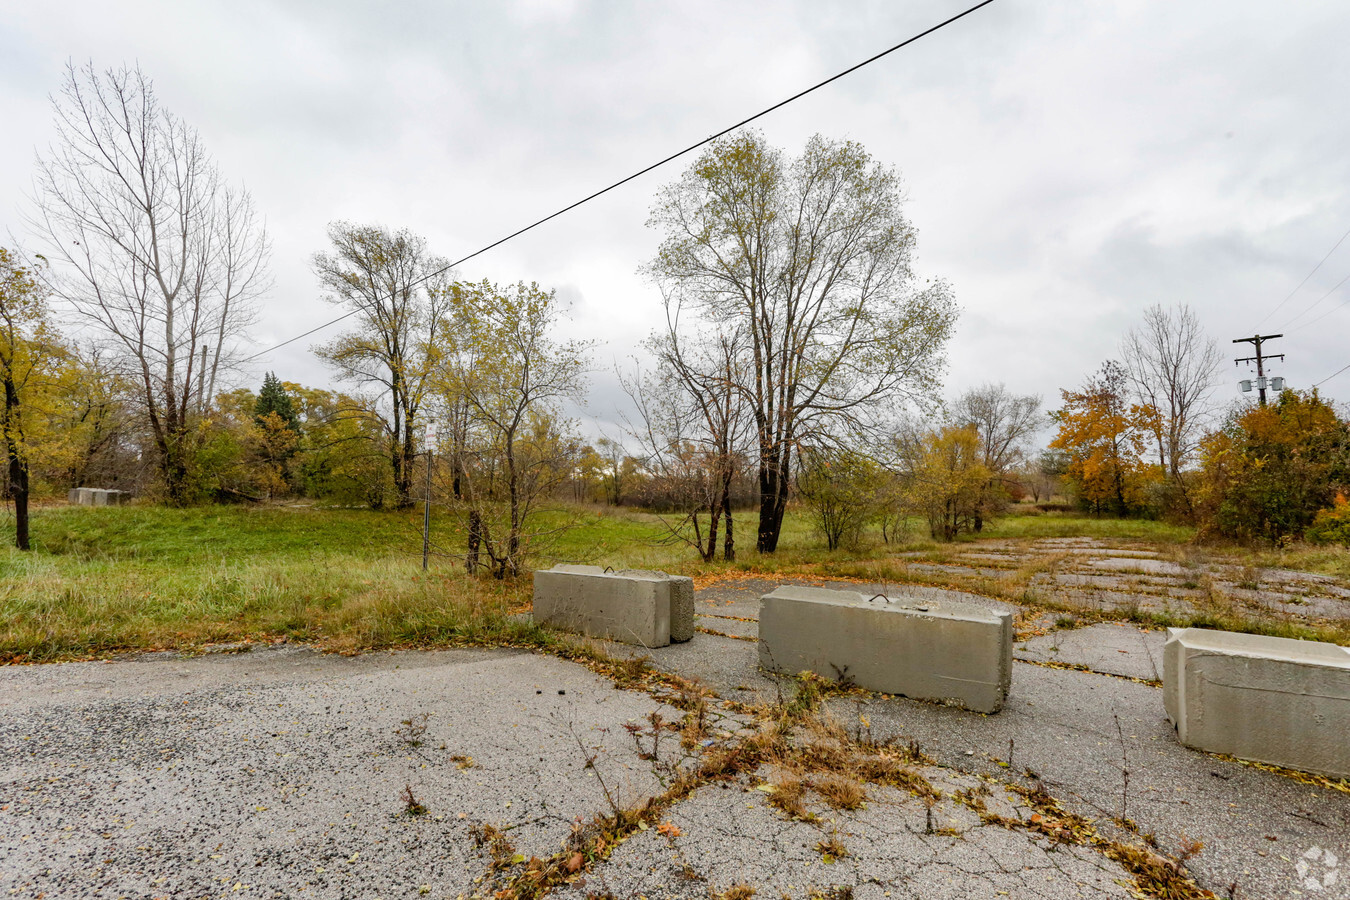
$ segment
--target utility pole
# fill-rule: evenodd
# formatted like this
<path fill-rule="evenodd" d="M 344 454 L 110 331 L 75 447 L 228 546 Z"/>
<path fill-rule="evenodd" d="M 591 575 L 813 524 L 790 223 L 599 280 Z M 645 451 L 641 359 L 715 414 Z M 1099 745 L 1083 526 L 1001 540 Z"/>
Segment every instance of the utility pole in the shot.
<path fill-rule="evenodd" d="M 1268 359 L 1284 359 L 1284 354 L 1272 355 L 1262 355 L 1262 342 L 1283 337 L 1283 334 L 1262 335 L 1258 334 L 1248 338 L 1234 339 L 1232 343 L 1252 343 L 1255 348 L 1255 356 L 1251 357 L 1236 359 L 1235 364 L 1255 362 L 1257 367 L 1257 384 L 1259 395 L 1259 402 L 1262 407 L 1266 406 L 1266 382 L 1263 365 L 1264 361 Z M 1244 383 L 1244 389 L 1250 388 L 1250 384 Z"/>

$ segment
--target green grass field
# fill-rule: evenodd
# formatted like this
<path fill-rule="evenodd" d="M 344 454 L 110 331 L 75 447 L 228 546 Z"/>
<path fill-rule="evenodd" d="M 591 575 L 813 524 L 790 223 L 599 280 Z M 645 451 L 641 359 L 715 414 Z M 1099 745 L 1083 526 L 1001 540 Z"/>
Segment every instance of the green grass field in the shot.
<path fill-rule="evenodd" d="M 190 649 L 217 642 L 293 640 L 344 652 L 383 647 L 538 641 L 541 635 L 509 616 L 529 602 L 530 577 L 504 581 L 465 575 L 459 555 L 465 538 L 447 513 L 433 515 L 431 571 L 421 572 L 421 513 L 304 507 L 94 508 L 54 505 L 37 509 L 33 519 L 34 551 L 0 550 L 0 660 L 25 661 L 77 658 L 146 649 Z M 916 521 L 903 540 L 886 545 L 872 532 L 853 550 L 827 553 L 802 512 L 789 513 L 777 554 L 762 556 L 754 551 L 754 513 L 737 514 L 738 560 L 704 564 L 689 546 L 673 540 L 659 516 L 637 510 L 579 506 L 544 512 L 540 530 L 558 532 L 535 546 L 534 566 L 565 562 L 660 569 L 691 575 L 742 573 L 827 575 L 897 581 L 908 580 L 901 552 L 938 561 L 975 541 L 1028 541 L 1045 537 L 1083 536 L 1189 552 L 1192 530 L 1144 520 L 1102 520 L 1063 514 L 1013 515 L 991 522 L 982 535 L 945 546 L 933 542 Z M 1343 549 L 1252 552 L 1220 547 L 1214 553 L 1264 566 L 1287 564 L 1350 577 L 1350 553 Z M 997 596 L 1015 588 L 990 582 L 949 585 Z"/>

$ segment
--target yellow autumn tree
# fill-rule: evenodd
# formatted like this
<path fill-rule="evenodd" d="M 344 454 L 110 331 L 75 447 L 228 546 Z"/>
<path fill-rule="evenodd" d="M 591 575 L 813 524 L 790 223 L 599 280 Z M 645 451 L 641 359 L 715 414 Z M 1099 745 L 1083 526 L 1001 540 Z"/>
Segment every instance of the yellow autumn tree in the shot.
<path fill-rule="evenodd" d="M 1158 473 L 1143 460 L 1146 439 L 1157 416 L 1153 409 L 1128 402 L 1128 375 L 1122 365 L 1108 360 L 1086 383 L 1080 391 L 1061 391 L 1064 407 L 1050 414 L 1060 427 L 1049 448 L 1065 451 L 1069 458 L 1067 475 L 1081 501 L 1098 514 L 1107 508 L 1121 516 L 1137 511 L 1146 503 L 1148 486 Z"/>
<path fill-rule="evenodd" d="M 40 450 L 50 437 L 49 402 L 68 358 L 68 352 L 47 317 L 46 293 L 32 268 L 22 265 L 16 253 L 0 246 L 0 393 L 0 439 L 6 462 L 5 477 L 6 493 L 15 505 L 15 546 L 21 550 L 30 550 L 29 511 L 32 460 L 40 457 Z"/>
<path fill-rule="evenodd" d="M 913 437 L 899 440 L 899 449 L 904 462 L 903 490 L 910 510 L 928 520 L 931 536 L 936 540 L 951 541 L 963 532 L 972 531 L 988 499 L 987 487 L 993 474 L 983 462 L 980 434 L 975 426 L 948 426 Z"/>
<path fill-rule="evenodd" d="M 1198 478 L 1197 511 L 1202 531 L 1240 540 L 1277 542 L 1302 537 L 1316 524 L 1314 539 L 1343 540 L 1350 532 L 1341 522 L 1350 522 L 1344 503 L 1336 498 L 1350 488 L 1350 421 L 1341 418 L 1334 406 L 1314 390 L 1308 393 L 1285 390 L 1272 405 L 1253 407 L 1231 418 L 1223 427 L 1206 437 L 1201 446 L 1202 470 Z"/>

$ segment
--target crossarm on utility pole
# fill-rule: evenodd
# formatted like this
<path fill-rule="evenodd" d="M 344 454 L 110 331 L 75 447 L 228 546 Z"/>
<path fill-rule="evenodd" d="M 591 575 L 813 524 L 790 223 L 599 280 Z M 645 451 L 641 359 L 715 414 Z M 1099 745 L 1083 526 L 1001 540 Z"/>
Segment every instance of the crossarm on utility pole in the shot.
<path fill-rule="evenodd" d="M 1283 337 L 1283 334 L 1262 335 L 1258 334 L 1248 338 L 1234 339 L 1232 343 L 1252 343 L 1255 348 L 1255 356 L 1236 359 L 1235 364 L 1255 362 L 1257 367 L 1259 402 L 1262 407 L 1267 405 L 1263 363 L 1267 359 L 1284 359 L 1284 354 L 1272 355 L 1262 355 L 1262 345 L 1265 341 Z"/>

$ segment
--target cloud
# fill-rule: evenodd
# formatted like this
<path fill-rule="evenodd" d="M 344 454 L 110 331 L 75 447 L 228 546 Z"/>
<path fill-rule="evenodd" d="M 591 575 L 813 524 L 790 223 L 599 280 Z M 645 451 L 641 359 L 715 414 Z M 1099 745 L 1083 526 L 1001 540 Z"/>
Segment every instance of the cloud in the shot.
<path fill-rule="evenodd" d="M 1350 80 L 1350 63 L 1337 45 L 1350 23 L 1350 8 L 1337 3 L 1191 5 L 1149 1 L 1047 6 L 999 2 L 761 121 L 768 139 L 794 153 L 812 132 L 857 140 L 905 176 L 921 275 L 949 280 L 964 311 L 951 351 L 949 393 L 992 380 L 1051 399 L 1095 368 L 1150 302 L 1189 302 L 1221 343 L 1251 333 L 1349 226 L 1350 123 L 1336 113 L 1336 89 Z M 49 94 L 67 57 L 107 65 L 140 62 L 168 106 L 198 128 L 228 177 L 249 185 L 274 237 L 276 286 L 253 336 L 264 347 L 330 317 L 307 261 L 324 244 L 326 223 L 340 218 L 412 228 L 448 258 L 461 256 L 963 8 L 962 4 L 697 2 L 674 6 L 528 1 L 500 4 L 219 3 L 32 4 L 11 11 L 0 44 L 0 88 L 11 138 L 0 149 L 0 226 L 20 235 L 33 150 L 51 140 Z M 655 189 L 680 173 L 684 159 L 462 266 L 463 277 L 537 281 L 572 298 L 574 335 L 601 338 L 609 358 L 624 358 L 660 320 L 659 294 L 635 272 L 655 250 L 656 236 L 643 225 Z M 1344 293 L 1326 300 L 1327 319 L 1286 337 L 1287 374 L 1301 388 L 1346 364 Z M 246 378 L 272 367 L 288 379 L 324 384 L 331 375 L 306 349 L 317 336 L 262 358 Z M 1349 247 L 1262 328 L 1281 329 L 1350 270 Z M 601 420 L 621 401 L 611 386 L 598 388 L 588 409 Z M 1326 386 L 1350 395 L 1350 374 Z"/>

